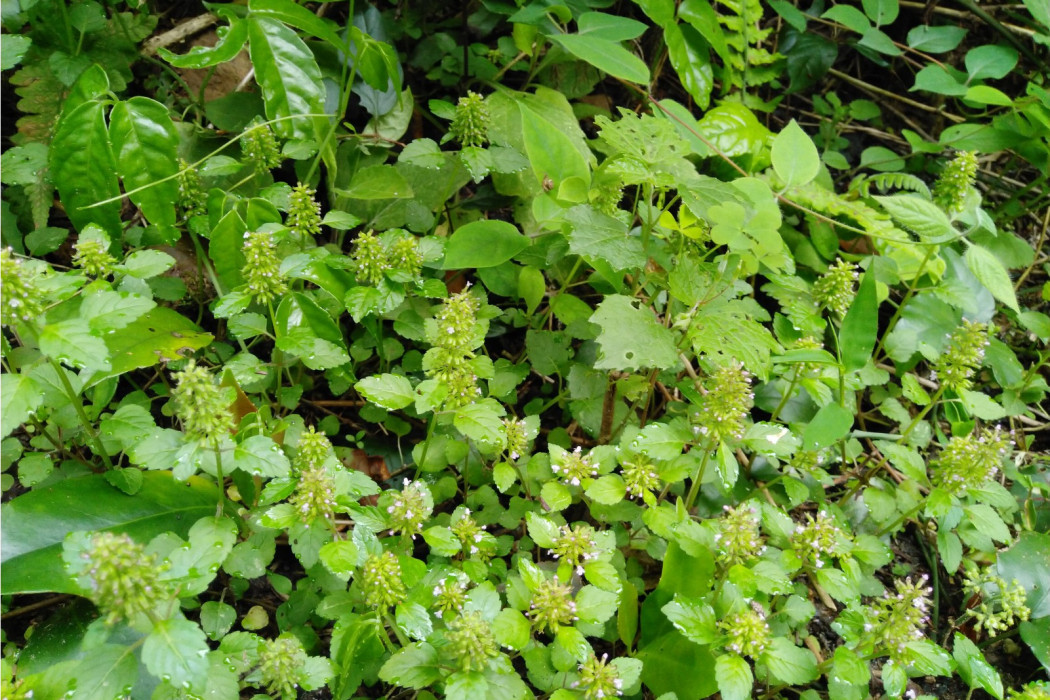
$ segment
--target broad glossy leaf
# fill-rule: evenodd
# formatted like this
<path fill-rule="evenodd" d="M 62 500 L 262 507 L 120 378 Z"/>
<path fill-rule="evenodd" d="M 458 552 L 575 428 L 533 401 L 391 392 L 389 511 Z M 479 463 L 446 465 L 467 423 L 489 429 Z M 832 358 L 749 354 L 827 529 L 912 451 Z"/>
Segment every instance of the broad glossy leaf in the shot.
<path fill-rule="evenodd" d="M 601 12 L 585 12 L 578 17 L 578 33 L 588 35 L 610 41 L 629 41 L 642 35 L 648 28 L 646 24 L 633 19 Z"/>
<path fill-rule="evenodd" d="M 178 168 L 177 150 L 179 139 L 167 108 L 158 102 L 142 96 L 135 96 L 124 102 L 118 102 L 111 112 L 109 134 L 119 174 L 132 202 L 140 208 L 148 221 L 157 226 L 170 227 L 176 224 L 175 203 L 180 195 L 177 179 L 165 179 L 174 175 Z M 144 187 L 141 191 L 131 192 Z"/>
<path fill-rule="evenodd" d="M 312 53 L 296 32 L 281 22 L 265 16 L 249 15 L 248 20 L 249 51 L 258 82 L 262 90 L 267 117 L 280 120 L 272 126 L 281 137 L 308 140 L 315 138 L 315 122 L 313 117 L 303 116 L 323 114 L 324 110 L 325 90 L 317 63 Z"/>
<path fill-rule="evenodd" d="M 863 276 L 856 295 L 843 320 L 839 338 L 840 344 L 840 356 L 845 372 L 851 372 L 862 368 L 871 357 L 876 343 L 878 331 L 878 305 L 875 276 L 872 272 L 866 272 Z"/>
<path fill-rule="evenodd" d="M 1000 79 L 1009 74 L 1017 64 L 1019 57 L 1016 49 L 1003 45 L 987 45 L 974 48 L 968 51 L 964 60 L 968 75 L 969 81 L 984 79 Z"/>
<path fill-rule="evenodd" d="M 306 293 L 294 292 L 286 295 L 280 304 L 275 314 L 276 330 L 279 339 L 284 334 L 291 333 L 294 329 L 301 328 L 309 330 L 313 335 L 335 345 L 345 352 L 346 347 L 342 332 L 331 316 Z"/>
<path fill-rule="evenodd" d="M 216 29 L 218 39 L 212 47 L 194 46 L 187 54 L 177 55 L 164 48 L 158 50 L 159 55 L 174 66 L 182 68 L 200 69 L 210 67 L 233 59 L 242 49 L 248 37 L 247 23 L 230 10 L 221 5 L 217 5 L 211 11 L 229 22 L 229 26 L 223 26 Z"/>
<path fill-rule="evenodd" d="M 700 132 L 707 140 L 727 156 L 742 156 L 753 157 L 760 152 L 771 136 L 769 130 L 758 121 L 753 112 L 742 104 L 731 102 L 725 102 L 707 111 L 698 124 Z"/>
<path fill-rule="evenodd" d="M 874 197 L 898 223 L 915 233 L 926 242 L 943 242 L 955 237 L 957 234 L 948 217 L 941 208 L 921 196 L 902 194 L 903 195 L 878 196 Z"/>
<path fill-rule="evenodd" d="M 556 188 L 563 181 L 576 176 L 586 182 L 590 182 L 590 169 L 587 162 L 569 137 L 553 123 L 530 107 L 523 100 L 518 103 L 521 122 L 521 135 L 526 153 L 538 182 L 550 180 Z"/>
<path fill-rule="evenodd" d="M 612 76 L 631 82 L 648 85 L 650 79 L 649 69 L 644 62 L 617 42 L 604 39 L 595 36 L 579 34 L 556 34 L 549 38 L 559 44 L 573 55 Z"/>
<path fill-rule="evenodd" d="M 416 392 L 408 378 L 404 376 L 386 373 L 379 375 L 372 375 L 361 380 L 355 384 L 355 390 L 374 404 L 388 410 L 398 410 L 411 404 L 416 399 Z"/>
<path fill-rule="evenodd" d="M 803 685 L 816 679 L 819 674 L 814 656 L 808 649 L 797 647 L 787 637 L 775 637 L 763 656 L 763 660 L 775 677 L 784 683 L 795 685 Z"/>
<path fill-rule="evenodd" d="M 748 662 L 738 654 L 726 653 L 717 658 L 715 664 L 715 676 L 723 700 L 747 700 L 752 697 L 752 688 L 754 680 L 751 668 Z"/>
<path fill-rule="evenodd" d="M 683 87 L 696 100 L 700 110 L 706 110 L 710 103 L 710 97 L 714 84 L 714 73 L 711 65 L 709 45 L 691 25 L 670 25 L 665 30 L 665 39 L 668 49 L 668 56 L 680 79 Z"/>
<path fill-rule="evenodd" d="M 0 438 L 6 437 L 14 430 L 30 418 L 43 401 L 44 397 L 33 378 L 25 374 L 15 374 L 4 372 L 0 377 Z"/>
<path fill-rule="evenodd" d="M 893 23 L 896 19 L 899 13 L 899 0 L 862 0 L 862 6 L 865 13 L 876 26 L 880 26 Z"/>
<path fill-rule="evenodd" d="M 127 696 L 129 689 L 134 686 L 138 677 L 138 664 L 131 647 L 121 644 L 105 644 L 90 648 L 69 672 L 75 680 L 75 698 L 87 700 L 116 700 Z"/>
<path fill-rule="evenodd" d="M 1050 587 L 1047 583 L 1050 579 L 1050 534 L 1037 532 L 1023 532 L 1013 546 L 998 555 L 997 567 L 999 575 L 1009 582 L 1016 578 L 1027 591 L 1027 601 L 1032 620 L 1050 617 Z"/>
<path fill-rule="evenodd" d="M 184 537 L 192 525 L 203 516 L 214 515 L 219 493 L 213 483 L 192 476 L 187 483 L 176 482 L 170 472 L 148 472 L 143 475 L 143 485 L 135 496 L 129 496 L 110 485 L 102 475 L 91 475 L 69 479 L 23 494 L 2 506 L 3 529 L 0 550 L 0 593 L 5 594 L 48 592 L 78 593 L 77 588 L 62 564 L 62 542 L 69 532 L 106 530 L 126 534 L 145 544 L 156 535 L 170 531 Z"/>
<path fill-rule="evenodd" d="M 943 53 L 955 49 L 965 36 L 968 31 L 964 28 L 946 25 L 938 26 L 920 25 L 909 30 L 907 37 L 907 42 L 910 48 L 929 53 Z"/>
<path fill-rule="evenodd" d="M 105 372 L 111 369 L 108 348 L 102 338 L 93 332 L 87 320 L 78 317 L 66 320 L 46 323 L 39 333 L 40 350 L 49 357 L 68 366 L 72 367 Z"/>
<path fill-rule="evenodd" d="M 341 51 L 346 51 L 346 40 L 340 36 L 335 24 L 330 20 L 320 17 L 304 7 L 290 0 L 251 0 L 248 4 L 251 14 L 260 17 L 266 17 L 280 21 L 304 31 L 329 43 L 334 48 Z"/>
<path fill-rule="evenodd" d="M 980 245 L 969 245 L 964 255 L 966 265 L 982 285 L 999 301 L 1017 312 L 1020 310 L 1013 284 L 1008 272 L 1002 263 L 992 252 Z"/>
<path fill-rule="evenodd" d="M 96 207 L 91 205 L 120 195 L 116 164 L 110 144 L 103 104 L 91 101 L 81 104 L 61 117 L 49 150 L 51 177 L 57 188 L 67 215 L 78 230 L 92 223 L 99 225 L 117 242 L 121 239 L 120 201 L 116 200 Z"/>
<path fill-rule="evenodd" d="M 482 220 L 469 223 L 460 227 L 450 236 L 445 249 L 444 269 L 484 268 L 497 266 L 509 260 L 529 246 L 530 242 L 513 224 L 497 220 Z"/>

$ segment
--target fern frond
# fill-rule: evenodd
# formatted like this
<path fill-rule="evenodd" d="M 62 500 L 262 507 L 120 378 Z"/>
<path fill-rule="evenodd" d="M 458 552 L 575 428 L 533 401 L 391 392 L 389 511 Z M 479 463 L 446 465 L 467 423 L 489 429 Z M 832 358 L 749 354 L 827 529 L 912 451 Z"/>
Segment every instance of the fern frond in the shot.
<path fill-rule="evenodd" d="M 870 190 L 873 186 L 880 192 L 884 193 L 890 190 L 905 190 L 918 193 L 927 198 L 932 198 L 930 189 L 923 180 L 914 174 L 899 172 L 890 172 L 856 177 L 850 184 L 849 191 L 865 198 L 869 196 Z"/>

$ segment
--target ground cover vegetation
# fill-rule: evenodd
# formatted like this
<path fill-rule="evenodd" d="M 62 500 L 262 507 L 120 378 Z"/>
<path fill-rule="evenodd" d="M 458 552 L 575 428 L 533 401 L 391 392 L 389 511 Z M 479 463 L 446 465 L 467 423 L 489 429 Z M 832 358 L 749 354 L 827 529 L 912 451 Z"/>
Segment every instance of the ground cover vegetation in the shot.
<path fill-rule="evenodd" d="M 1050 13 L 1042 0 L 1006 4 L 893 0 L 489 0 L 461 3 L 254 0 L 230 4 L 25 0 L 3 3 L 2 306 L 3 698 L 497 698 L 803 699 L 1050 697 L 1050 480 L 1047 455 L 1048 225 L 1050 218 Z"/>

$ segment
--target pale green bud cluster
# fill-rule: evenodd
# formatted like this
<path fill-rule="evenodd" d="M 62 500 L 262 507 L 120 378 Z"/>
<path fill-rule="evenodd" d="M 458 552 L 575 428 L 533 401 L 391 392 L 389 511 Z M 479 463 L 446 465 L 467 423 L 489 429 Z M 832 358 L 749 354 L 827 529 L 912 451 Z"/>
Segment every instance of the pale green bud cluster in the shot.
<path fill-rule="evenodd" d="M 596 209 L 608 215 L 613 215 L 619 210 L 619 204 L 623 197 L 624 189 L 624 185 L 620 182 L 611 178 L 599 183 L 593 192 L 593 203 Z"/>
<path fill-rule="evenodd" d="M 389 551 L 378 555 L 371 555 L 365 562 L 359 579 L 361 590 L 367 603 L 375 608 L 385 608 L 395 606 L 404 601 L 407 595 L 407 590 L 403 582 L 401 565 L 396 556 Z"/>
<path fill-rule="evenodd" d="M 968 597 L 980 601 L 968 608 L 967 613 L 973 617 L 976 622 L 975 627 L 977 631 L 983 630 L 993 637 L 1021 622 L 1029 619 L 1031 612 L 1027 604 L 1027 592 L 1024 586 L 1014 579 L 1009 583 L 989 569 L 982 570 L 975 566 L 969 566 L 965 574 L 963 588 Z"/>
<path fill-rule="evenodd" d="M 241 147 L 243 152 L 254 164 L 257 172 L 265 172 L 280 165 L 282 158 L 277 140 L 269 125 L 255 125 L 241 138 Z"/>
<path fill-rule="evenodd" d="M 261 643 L 259 653 L 259 673 L 263 684 L 271 695 L 286 699 L 297 697 L 299 676 L 307 661 L 307 655 L 300 641 L 293 634 L 287 633 L 275 639 Z"/>
<path fill-rule="evenodd" d="M 488 141 L 488 129 L 490 118 L 488 110 L 483 98 L 479 94 L 469 91 L 467 95 L 459 99 L 453 120 L 450 126 L 450 133 L 463 147 L 481 147 Z"/>
<path fill-rule="evenodd" d="M 719 522 L 719 531 L 714 538 L 719 552 L 727 567 L 736 564 L 743 564 L 751 561 L 764 553 L 766 546 L 760 532 L 760 523 L 758 511 L 752 504 L 742 504 L 734 508 L 727 505 L 723 507 L 724 513 Z"/>
<path fill-rule="evenodd" d="M 814 285 L 813 292 L 818 302 L 839 316 L 845 316 L 855 297 L 857 281 L 860 273 L 855 265 L 845 260 L 839 259 L 829 267 L 828 271 L 818 279 Z"/>
<path fill-rule="evenodd" d="M 499 648 L 489 623 L 484 620 L 478 611 L 469 611 L 450 621 L 446 633 L 447 649 L 456 660 L 461 670 L 468 671 L 486 669 L 491 659 L 499 655 Z"/>
<path fill-rule="evenodd" d="M 336 503 L 337 491 L 334 477 L 329 470 L 322 466 L 308 468 L 302 471 L 295 491 L 289 499 L 302 521 L 308 525 L 319 518 L 330 522 L 334 517 L 334 511 Z"/>
<path fill-rule="evenodd" d="M 433 499 L 428 489 L 422 482 L 410 480 L 406 478 L 403 482 L 403 488 L 400 492 L 396 491 L 388 491 L 384 496 L 384 503 L 388 503 L 386 510 L 391 530 L 391 534 L 399 532 L 403 535 L 408 535 L 413 539 L 422 529 L 422 525 L 431 515 L 433 508 Z"/>
<path fill-rule="evenodd" d="M 1008 457 L 1012 450 L 1012 440 L 1000 428 L 985 432 L 978 437 L 972 433 L 966 436 L 952 436 L 942 450 L 932 470 L 931 480 L 934 485 L 958 496 L 965 494 L 970 488 L 979 488 L 996 476 L 1004 459 Z"/>
<path fill-rule="evenodd" d="M 176 385 L 171 391 L 176 413 L 186 434 L 193 438 L 214 442 L 230 431 L 233 426 L 233 416 L 229 408 L 231 402 L 228 391 L 219 386 L 210 372 L 203 367 L 198 366 L 194 360 L 190 360 L 182 371 L 172 374 Z"/>
<path fill-rule="evenodd" d="M 411 277 L 417 277 L 422 269 L 423 256 L 416 237 L 409 235 L 399 237 L 389 246 L 387 262 L 388 266 L 394 269 L 403 271 Z"/>
<path fill-rule="evenodd" d="M 481 555 L 486 557 L 489 553 L 491 538 L 486 538 L 485 526 L 478 524 L 472 516 L 469 509 L 463 508 L 457 518 L 454 513 L 450 529 L 460 542 L 463 549 L 469 556 Z"/>
<path fill-rule="evenodd" d="M 819 569 L 833 563 L 833 559 L 847 553 L 852 537 L 838 526 L 832 516 L 824 510 L 820 510 L 815 519 L 809 513 L 805 515 L 806 521 L 804 525 L 798 525 L 791 537 L 792 549 L 801 562 Z"/>
<path fill-rule="evenodd" d="M 580 486 L 584 478 L 592 478 L 598 476 L 598 470 L 589 454 L 583 454 L 581 446 L 577 446 L 571 451 L 564 451 L 557 455 L 552 454 L 551 470 L 558 475 L 564 484 L 572 486 Z"/>
<path fill-rule="evenodd" d="M 411 278 L 417 277 L 422 269 L 422 255 L 417 238 L 411 235 L 401 235 L 391 242 L 385 243 L 372 230 L 359 233 L 354 241 L 351 256 L 355 276 L 359 282 L 373 286 L 378 286 L 388 272 L 401 271 Z"/>
<path fill-rule="evenodd" d="M 462 611 L 464 605 L 467 601 L 467 587 L 465 581 L 456 576 L 449 576 L 434 587 L 433 592 L 434 597 L 435 617 L 444 618 L 447 613 L 458 613 Z"/>
<path fill-rule="evenodd" d="M 128 535 L 109 532 L 99 532 L 91 537 L 89 546 L 79 555 L 86 561 L 81 580 L 88 583 L 88 596 L 105 614 L 106 624 L 111 625 L 122 619 L 131 620 L 141 615 L 150 617 L 172 598 L 170 592 L 160 577 L 166 567 L 157 561 L 156 555 L 147 554 L 144 546 L 131 539 Z"/>
<path fill-rule="evenodd" d="M 79 237 L 75 245 L 75 251 L 72 259 L 74 264 L 92 277 L 104 277 L 110 274 L 118 261 L 109 253 L 109 238 L 103 231 L 89 226 Z"/>
<path fill-rule="evenodd" d="M 427 326 L 428 337 L 434 347 L 424 356 L 424 369 L 427 375 L 439 380 L 448 390 L 445 407 L 454 408 L 469 404 L 481 397 L 481 390 L 477 383 L 477 377 L 470 362 L 475 356 L 474 350 L 479 340 L 476 330 L 477 316 L 481 303 L 478 297 L 465 290 L 446 299 Z"/>
<path fill-rule="evenodd" d="M 726 648 L 735 653 L 753 658 L 757 658 L 768 648 L 772 638 L 772 633 L 763 608 L 757 603 L 752 601 L 750 605 L 736 612 L 729 615 L 718 624 L 727 637 Z"/>
<path fill-rule="evenodd" d="M 529 440 L 528 435 L 527 425 L 524 420 L 511 418 L 502 420 L 504 426 L 506 439 L 506 453 L 511 461 L 515 461 L 519 459 L 527 453 Z"/>
<path fill-rule="evenodd" d="M 608 662 L 608 654 L 603 654 L 600 660 L 594 654 L 586 661 L 578 666 L 579 679 L 573 682 L 571 687 L 580 692 L 585 700 L 600 700 L 607 698 L 621 696 L 623 683 L 616 668 Z"/>
<path fill-rule="evenodd" d="M 970 388 L 972 377 L 983 362 L 985 351 L 989 344 L 989 328 L 986 324 L 965 319 L 961 325 L 948 335 L 948 347 L 936 361 L 931 377 L 949 389 L 962 390 Z"/>
<path fill-rule="evenodd" d="M 1037 681 L 1030 683 L 1019 689 L 1010 689 L 1008 697 L 1009 700 L 1050 700 L 1050 683 Z"/>
<path fill-rule="evenodd" d="M 532 620 L 534 627 L 541 631 L 545 629 L 553 633 L 557 631 L 561 626 L 568 626 L 578 619 L 576 608 L 576 604 L 572 599 L 572 590 L 570 586 L 562 583 L 555 579 L 544 579 L 533 592 L 528 613 Z"/>
<path fill-rule="evenodd" d="M 934 186 L 933 193 L 935 201 L 950 212 L 957 212 L 962 210 L 964 201 L 967 193 L 974 183 L 978 166 L 976 153 L 964 151 L 958 153 L 945 167 Z"/>
<path fill-rule="evenodd" d="M 624 480 L 628 497 L 633 498 L 645 498 L 647 494 L 651 494 L 661 486 L 661 481 L 654 465 L 642 456 L 632 461 L 624 461 L 622 465 L 622 476 Z"/>
<path fill-rule="evenodd" d="M 333 451 L 332 445 L 328 438 L 322 433 L 317 432 L 314 426 L 310 426 L 301 432 L 297 446 L 297 451 L 293 463 L 296 469 L 301 471 L 319 467 L 324 465 Z"/>
<path fill-rule="evenodd" d="M 29 322 L 44 312 L 41 300 L 42 295 L 33 278 L 24 266 L 22 260 L 14 255 L 10 247 L 0 250 L 0 305 L 2 325 L 7 326 L 20 322 Z"/>
<path fill-rule="evenodd" d="M 595 532 L 591 525 L 581 524 L 575 527 L 564 525 L 560 527 L 559 535 L 555 540 L 550 550 L 552 558 L 566 562 L 575 569 L 576 574 L 583 576 L 585 564 L 598 558 L 597 544 L 594 538 Z"/>
<path fill-rule="evenodd" d="M 272 233 L 263 231 L 245 232 L 243 250 L 246 261 L 241 271 L 249 291 L 259 303 L 268 304 L 286 292 L 289 287 L 280 271 L 280 259 L 277 253 L 277 245 Z"/>
<path fill-rule="evenodd" d="M 754 395 L 751 389 L 751 375 L 740 362 L 718 368 L 705 382 L 703 402 L 698 411 L 692 417 L 694 423 L 693 430 L 696 435 L 719 441 L 742 438 L 746 421 L 754 402 Z"/>
<path fill-rule="evenodd" d="M 864 612 L 866 620 L 864 631 L 874 642 L 876 649 L 895 659 L 900 659 L 905 652 L 908 644 L 924 638 L 924 629 L 929 620 L 930 596 L 932 589 L 927 586 L 928 576 L 924 575 L 916 582 L 899 579 L 895 581 L 895 591 L 887 591 L 871 605 L 865 606 Z"/>
<path fill-rule="evenodd" d="M 178 184 L 178 205 L 185 219 L 206 214 L 206 195 L 201 177 L 195 168 L 190 168 L 185 160 L 178 159 L 179 171 L 177 180 Z"/>
<path fill-rule="evenodd" d="M 321 220 L 320 211 L 320 205 L 315 198 L 315 191 L 303 183 L 299 183 L 292 189 L 287 221 L 288 226 L 296 232 L 300 237 L 315 236 L 320 233 Z"/>

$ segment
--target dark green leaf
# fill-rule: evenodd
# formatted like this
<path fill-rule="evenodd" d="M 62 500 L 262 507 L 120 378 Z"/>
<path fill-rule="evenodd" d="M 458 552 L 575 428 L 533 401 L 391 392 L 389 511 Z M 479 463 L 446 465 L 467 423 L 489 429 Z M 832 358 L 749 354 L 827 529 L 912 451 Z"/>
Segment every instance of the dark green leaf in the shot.
<path fill-rule="evenodd" d="M 620 295 L 608 295 L 591 317 L 592 322 L 598 324 L 602 329 L 597 341 L 601 349 L 595 367 L 601 369 L 636 370 L 643 367 L 669 369 L 679 364 L 680 360 L 673 333 L 659 323 L 649 308 L 636 308 L 631 297 Z"/>
<path fill-rule="evenodd" d="M 262 90 L 267 118 L 279 120 L 272 127 L 281 137 L 308 140 L 315 138 L 315 117 L 305 115 L 318 115 L 324 112 L 325 90 L 317 63 L 311 51 L 294 31 L 281 22 L 264 16 L 251 15 L 247 18 L 250 54 L 257 80 Z"/>
<path fill-rule="evenodd" d="M 104 105 L 92 101 L 81 104 L 61 117 L 49 150 L 51 177 L 57 188 L 68 217 L 79 230 L 91 223 L 99 224 L 115 241 L 121 239 L 120 203 L 118 199 L 96 207 L 91 205 L 120 195 L 116 164 L 110 144 L 104 116 Z"/>
<path fill-rule="evenodd" d="M 1005 551 L 999 553 L 997 567 L 999 575 L 1009 583 L 1016 579 L 1027 591 L 1027 601 L 1033 621 L 1050 616 L 1050 558 L 1050 534 L 1035 532 L 1023 532 L 1016 543 Z"/>
<path fill-rule="evenodd" d="M 111 114 L 109 134 L 117 165 L 117 171 L 123 180 L 125 192 L 146 188 L 127 195 L 141 210 L 150 223 L 163 227 L 174 226 L 176 222 L 175 203 L 180 195 L 176 179 L 168 179 L 176 173 L 178 168 L 177 151 L 179 139 L 166 106 L 145 97 L 137 96 L 115 105 Z"/>
<path fill-rule="evenodd" d="M 830 403 L 820 409 L 805 428 L 803 434 L 803 447 L 807 450 L 816 450 L 830 446 L 846 435 L 853 424 L 854 418 L 853 414 L 838 404 Z"/>
<path fill-rule="evenodd" d="M 876 343 L 878 332 L 878 305 L 875 275 L 867 271 L 863 276 L 854 300 L 843 319 L 840 335 L 840 356 L 844 371 L 851 372 L 863 368 L 870 359 Z"/>

